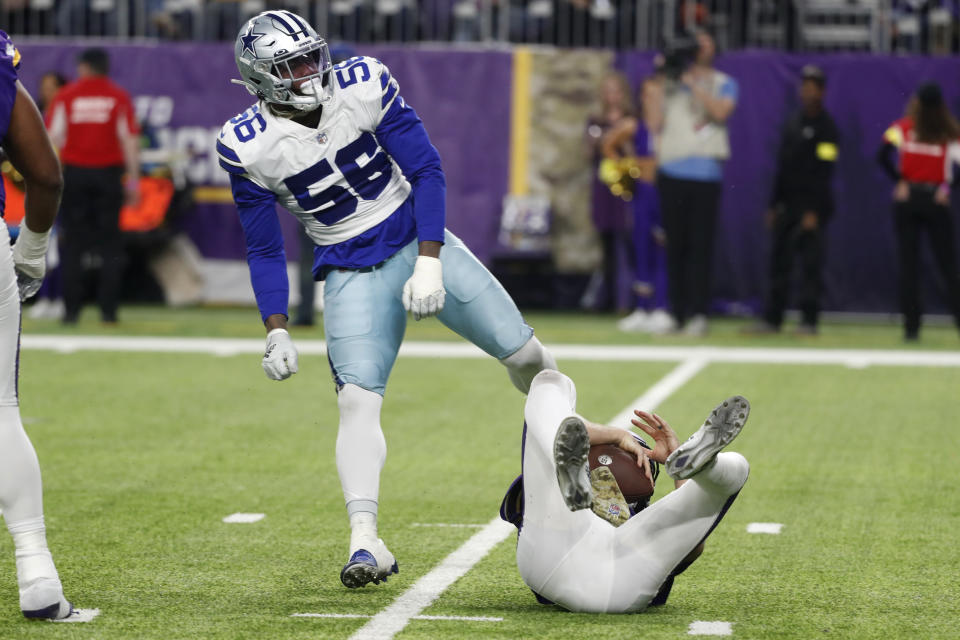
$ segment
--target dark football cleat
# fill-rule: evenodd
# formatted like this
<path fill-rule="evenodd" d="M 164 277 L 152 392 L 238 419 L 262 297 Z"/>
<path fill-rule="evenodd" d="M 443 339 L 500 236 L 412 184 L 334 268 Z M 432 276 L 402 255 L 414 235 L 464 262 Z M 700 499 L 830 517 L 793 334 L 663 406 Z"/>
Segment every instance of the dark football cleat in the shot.
<path fill-rule="evenodd" d="M 667 474 L 676 479 L 688 479 L 697 473 L 740 433 L 749 415 L 750 406 L 747 400 L 741 396 L 733 396 L 716 407 L 698 431 L 668 456 L 665 463 Z"/>
<path fill-rule="evenodd" d="M 559 488 L 565 504 L 572 511 L 590 508 L 593 501 L 593 494 L 590 483 L 588 460 L 590 446 L 588 434 L 583 420 L 575 415 L 562 420 L 556 434 L 554 444 L 554 457 Z"/>

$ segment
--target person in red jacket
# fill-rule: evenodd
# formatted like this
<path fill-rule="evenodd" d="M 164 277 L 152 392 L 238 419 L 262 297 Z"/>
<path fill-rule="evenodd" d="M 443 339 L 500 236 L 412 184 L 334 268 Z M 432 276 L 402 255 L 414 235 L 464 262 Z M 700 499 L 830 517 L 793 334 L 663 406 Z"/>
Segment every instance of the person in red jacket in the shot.
<path fill-rule="evenodd" d="M 60 150 L 65 184 L 60 214 L 64 296 L 66 325 L 76 323 L 84 298 L 83 258 L 85 253 L 96 251 L 100 259 L 98 298 L 102 320 L 107 323 L 116 323 L 123 272 L 123 246 L 118 222 L 120 210 L 125 201 L 130 204 L 136 202 L 139 173 L 138 129 L 131 100 L 127 92 L 109 79 L 109 56 L 103 49 L 83 50 L 78 59 L 78 79 L 57 92 L 47 113 L 47 126 L 55 143 Z"/>
<path fill-rule="evenodd" d="M 937 84 L 928 83 L 920 86 L 909 102 L 905 116 L 891 124 L 884 134 L 884 143 L 878 155 L 881 165 L 896 182 L 893 197 L 900 272 L 899 287 L 901 308 L 904 318 L 904 336 L 907 341 L 918 340 L 922 311 L 920 296 L 920 233 L 928 234 L 937 269 L 943 281 L 948 305 L 958 327 L 960 327 L 960 278 L 957 271 L 956 249 L 949 202 L 954 163 L 960 162 L 960 126 L 950 113 Z"/>

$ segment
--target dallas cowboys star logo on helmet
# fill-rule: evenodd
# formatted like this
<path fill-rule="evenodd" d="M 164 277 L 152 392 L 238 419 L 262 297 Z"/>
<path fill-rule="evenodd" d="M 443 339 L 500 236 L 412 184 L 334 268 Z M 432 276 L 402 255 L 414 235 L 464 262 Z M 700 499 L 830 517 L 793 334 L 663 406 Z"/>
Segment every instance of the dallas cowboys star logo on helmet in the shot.
<path fill-rule="evenodd" d="M 254 26 L 252 24 L 247 33 L 240 37 L 243 46 L 242 47 L 241 55 L 249 50 L 255 57 L 257 54 L 254 45 L 255 41 L 267 34 L 262 33 L 258 33 L 253 30 Z"/>

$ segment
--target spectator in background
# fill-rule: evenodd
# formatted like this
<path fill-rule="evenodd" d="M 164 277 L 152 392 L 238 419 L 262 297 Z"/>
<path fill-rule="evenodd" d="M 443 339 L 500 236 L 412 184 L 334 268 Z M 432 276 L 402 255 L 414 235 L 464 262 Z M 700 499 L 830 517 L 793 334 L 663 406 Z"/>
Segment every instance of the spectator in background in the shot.
<path fill-rule="evenodd" d="M 737 81 L 712 67 L 716 48 L 712 35 L 701 29 L 696 35 L 696 51 L 690 64 L 681 67 L 669 59 L 656 78 L 644 106 L 652 132 L 659 137 L 657 156 L 659 166 L 657 186 L 660 197 L 667 245 L 668 291 L 675 325 L 690 335 L 701 336 L 706 333 L 714 239 L 724 162 L 730 155 L 727 122 L 734 110 L 738 94 Z"/>
<path fill-rule="evenodd" d="M 29 317 L 35 319 L 43 319 L 58 320 L 63 317 L 64 305 L 62 297 L 61 274 L 59 267 L 59 253 L 57 247 L 56 229 L 54 229 L 46 257 L 47 265 L 47 274 L 36 296 L 36 300 L 29 312 Z M 62 74 L 55 71 L 49 71 L 42 75 L 39 84 L 37 105 L 41 113 L 45 115 L 57 92 L 68 83 L 66 79 Z"/>
<path fill-rule="evenodd" d="M 45 114 L 55 95 L 61 88 L 67 84 L 67 80 L 65 76 L 55 71 L 48 71 L 42 75 L 39 83 L 38 90 L 39 98 L 37 102 L 38 108 L 42 114 Z"/>
<path fill-rule="evenodd" d="M 820 68 L 809 65 L 803 68 L 799 92 L 801 107 L 785 124 L 779 145 L 777 171 L 766 222 L 772 233 L 770 289 L 763 321 L 748 328 L 748 332 L 761 334 L 780 332 L 788 297 L 794 258 L 799 255 L 802 267 L 799 301 L 802 315 L 797 334 L 814 335 L 817 331 L 822 285 L 822 271 L 824 259 L 824 227 L 834 211 L 831 182 L 837 154 L 837 130 L 833 120 L 823 105 L 826 77 Z"/>
<path fill-rule="evenodd" d="M 921 232 L 928 234 L 936 266 L 943 281 L 949 309 L 960 328 L 960 279 L 958 275 L 953 225 L 950 209 L 950 189 L 953 178 L 953 164 L 960 162 L 960 125 L 947 109 L 940 87 L 934 83 L 926 83 L 919 87 L 908 103 L 905 117 L 894 122 L 884 133 L 884 141 L 877 158 L 896 184 L 893 194 L 895 224 L 899 256 L 899 293 L 904 322 L 904 337 L 906 341 L 918 341 L 922 314 L 919 275 L 920 264 L 919 245 Z M 898 150 L 899 162 L 893 159 Z"/>
<path fill-rule="evenodd" d="M 103 49 L 93 48 L 80 53 L 77 68 L 78 80 L 64 87 L 56 96 L 47 114 L 47 125 L 55 144 L 61 151 L 65 186 L 60 219 L 65 309 L 64 324 L 76 324 L 84 298 L 84 254 L 96 247 L 100 260 L 98 299 L 102 321 L 111 324 L 116 322 L 123 271 L 123 247 L 118 221 L 123 202 L 135 205 L 140 174 L 138 128 L 129 94 L 108 78 L 109 56 Z"/>
<path fill-rule="evenodd" d="M 654 183 L 656 172 L 655 141 L 643 118 L 629 117 L 608 132 L 603 141 L 603 153 L 606 158 L 618 158 L 617 153 L 626 143 L 631 143 L 637 157 L 633 159 L 637 174 L 632 199 L 633 227 L 632 234 L 635 274 L 633 288 L 636 304 L 634 311 L 618 321 L 617 326 L 621 331 L 660 334 L 670 330 L 673 322 L 667 310 L 667 283 L 665 239 L 662 227 L 659 200 Z M 645 94 L 655 90 L 651 79 L 647 78 L 641 85 L 640 104 L 646 103 Z"/>
<path fill-rule="evenodd" d="M 618 296 L 619 259 L 622 253 L 629 251 L 629 222 L 630 208 L 626 201 L 611 192 L 610 188 L 599 178 L 598 168 L 603 158 L 603 139 L 608 132 L 634 116 L 630 87 L 624 75 L 617 72 L 610 72 L 603 78 L 600 88 L 600 110 L 588 118 L 586 129 L 586 140 L 593 164 L 592 214 L 594 223 L 600 237 L 603 255 L 601 268 L 594 272 L 581 301 L 581 307 L 603 311 L 609 311 L 621 306 Z M 627 137 L 615 151 L 617 157 L 633 156 L 632 141 Z"/>

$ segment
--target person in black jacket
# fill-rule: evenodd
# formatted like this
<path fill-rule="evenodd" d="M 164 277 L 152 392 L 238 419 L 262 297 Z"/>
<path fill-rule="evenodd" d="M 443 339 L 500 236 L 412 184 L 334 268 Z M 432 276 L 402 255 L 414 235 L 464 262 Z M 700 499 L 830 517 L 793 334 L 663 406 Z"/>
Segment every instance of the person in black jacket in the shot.
<path fill-rule="evenodd" d="M 837 131 L 834 121 L 824 108 L 825 76 L 820 68 L 809 65 L 803 68 L 799 93 L 801 108 L 789 118 L 784 127 L 779 148 L 776 180 L 767 216 L 767 223 L 772 233 L 771 274 L 769 295 L 762 321 L 748 330 L 754 333 L 774 333 L 780 330 L 789 296 L 791 274 L 794 258 L 799 256 L 802 268 L 799 301 L 802 317 L 796 333 L 804 335 L 816 335 L 822 286 L 822 269 L 825 255 L 824 228 L 833 212 L 831 181 L 837 154 Z"/>

